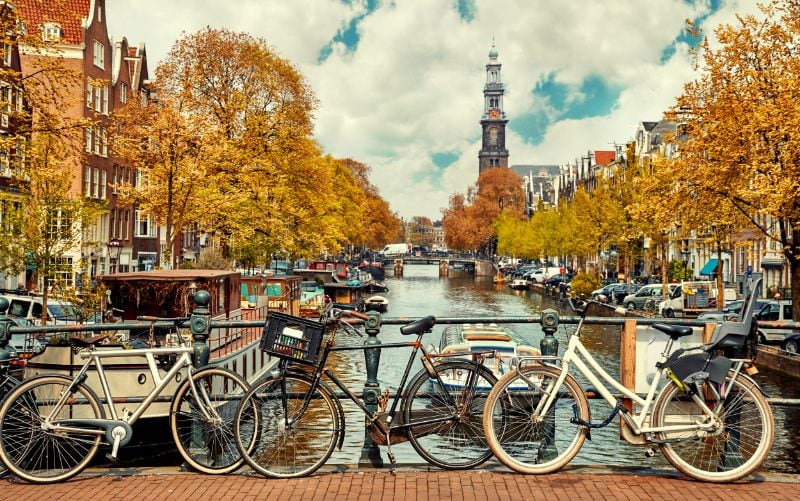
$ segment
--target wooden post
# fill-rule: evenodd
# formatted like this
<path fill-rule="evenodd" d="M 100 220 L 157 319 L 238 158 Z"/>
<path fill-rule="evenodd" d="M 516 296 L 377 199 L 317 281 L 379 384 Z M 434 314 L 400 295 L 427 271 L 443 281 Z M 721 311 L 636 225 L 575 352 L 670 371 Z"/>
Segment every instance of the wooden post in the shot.
<path fill-rule="evenodd" d="M 622 385 L 635 392 L 636 368 L 636 326 L 637 324 L 635 319 L 626 319 L 623 328 L 621 336 L 620 373 L 620 381 Z M 633 411 L 631 399 L 623 399 L 623 403 L 629 411 Z"/>

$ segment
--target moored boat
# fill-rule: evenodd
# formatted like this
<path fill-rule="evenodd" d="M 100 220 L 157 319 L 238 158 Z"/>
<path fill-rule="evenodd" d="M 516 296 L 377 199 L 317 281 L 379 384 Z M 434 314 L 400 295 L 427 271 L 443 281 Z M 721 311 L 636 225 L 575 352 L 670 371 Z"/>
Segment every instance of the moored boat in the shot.
<path fill-rule="evenodd" d="M 495 324 L 479 324 L 450 325 L 443 331 L 438 351 L 442 354 L 464 358 L 470 358 L 472 353 L 481 352 L 492 352 L 485 355 L 484 365 L 491 370 L 498 379 L 508 371 L 513 357 L 539 356 L 540 352 L 534 347 L 516 342 L 506 330 Z M 445 383 L 458 387 L 463 386 L 464 381 L 459 379 L 459 374 L 447 374 Z"/>
<path fill-rule="evenodd" d="M 362 261 L 358 267 L 360 271 L 369 273 L 374 280 L 383 280 L 385 277 L 385 272 L 384 263 L 377 261 Z"/>
<path fill-rule="evenodd" d="M 530 283 L 525 279 L 520 278 L 516 278 L 509 283 L 509 287 L 514 290 L 530 290 Z"/>
<path fill-rule="evenodd" d="M 388 299 L 386 297 L 378 295 L 374 295 L 366 299 L 364 304 L 366 311 L 375 311 L 380 313 L 384 313 L 387 311 L 389 303 Z"/>

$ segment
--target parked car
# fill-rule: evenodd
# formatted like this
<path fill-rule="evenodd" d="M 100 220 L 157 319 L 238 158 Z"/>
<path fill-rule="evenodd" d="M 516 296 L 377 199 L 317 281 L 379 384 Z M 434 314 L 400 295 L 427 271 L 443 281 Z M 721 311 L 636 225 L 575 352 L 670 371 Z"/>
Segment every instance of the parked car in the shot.
<path fill-rule="evenodd" d="M 2 297 L 5 297 L 9 302 L 8 314 L 16 316 L 30 320 L 37 325 L 41 323 L 43 307 L 42 297 L 36 296 L 9 294 L 3 294 Z M 53 299 L 48 299 L 47 306 L 47 324 L 63 325 L 77 323 L 79 319 L 79 313 L 76 307 L 72 303 Z"/>
<path fill-rule="evenodd" d="M 709 322 L 720 322 L 731 320 L 736 320 L 739 314 L 731 312 L 727 312 L 723 310 L 716 310 L 714 311 L 706 311 L 702 313 L 697 316 L 697 320 Z"/>
<path fill-rule="evenodd" d="M 627 295 L 623 298 L 622 303 L 625 308 L 630 310 L 641 309 L 645 309 L 645 304 L 650 298 L 658 302 L 662 296 L 662 284 L 658 284 L 649 284 L 641 287 L 636 293 Z M 678 284 L 668 284 L 668 294 L 672 292 L 677 285 Z"/>
<path fill-rule="evenodd" d="M 792 313 L 792 300 L 781 300 L 777 301 L 771 300 L 766 303 L 755 315 L 758 325 L 759 342 L 766 344 L 782 344 L 787 336 L 795 333 L 794 329 L 786 326 L 786 322 L 790 322 L 793 320 Z"/>
<path fill-rule="evenodd" d="M 728 302 L 722 310 L 724 312 L 739 313 L 744 304 L 744 300 L 733 300 L 735 301 Z M 765 304 L 773 300 L 756 300 L 754 307 L 754 312 L 757 313 L 762 309 Z"/>
<path fill-rule="evenodd" d="M 612 283 L 594 291 L 591 294 L 593 299 L 599 299 L 601 295 L 605 297 L 607 302 L 615 304 L 623 304 L 624 298 L 630 294 L 636 293 L 641 287 L 639 284 L 630 284 L 630 290 L 627 283 Z"/>

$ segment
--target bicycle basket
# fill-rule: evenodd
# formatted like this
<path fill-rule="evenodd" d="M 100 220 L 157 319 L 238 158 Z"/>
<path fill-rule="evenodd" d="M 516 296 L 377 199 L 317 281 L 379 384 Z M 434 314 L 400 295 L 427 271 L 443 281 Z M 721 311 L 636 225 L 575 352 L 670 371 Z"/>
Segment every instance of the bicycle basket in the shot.
<path fill-rule="evenodd" d="M 265 324 L 259 348 L 263 351 L 277 357 L 315 366 L 319 357 L 320 347 L 325 325 L 319 322 L 276 312 L 271 312 Z"/>

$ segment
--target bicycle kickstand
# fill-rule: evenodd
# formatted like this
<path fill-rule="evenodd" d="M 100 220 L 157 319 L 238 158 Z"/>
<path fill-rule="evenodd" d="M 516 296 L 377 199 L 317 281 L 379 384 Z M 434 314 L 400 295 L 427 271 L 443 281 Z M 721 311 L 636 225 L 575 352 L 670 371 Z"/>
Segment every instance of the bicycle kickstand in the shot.
<path fill-rule="evenodd" d="M 396 459 L 394 454 L 391 449 L 390 426 L 389 426 L 386 432 L 387 446 L 387 455 L 389 459 L 391 467 L 390 472 L 391 474 L 395 474 L 394 467 L 396 463 Z"/>

